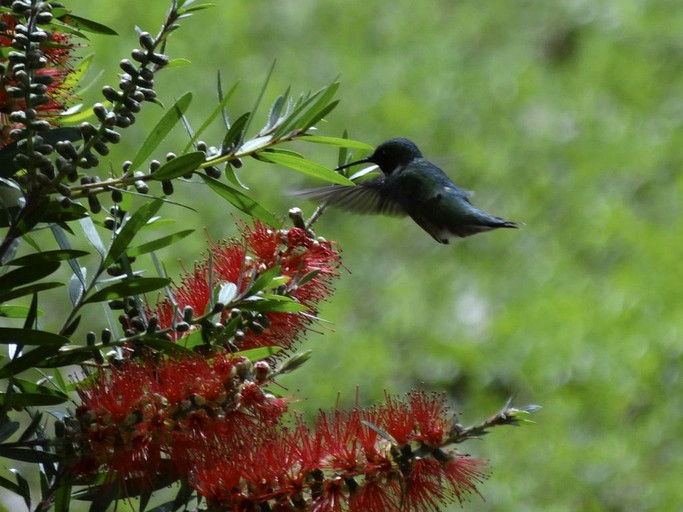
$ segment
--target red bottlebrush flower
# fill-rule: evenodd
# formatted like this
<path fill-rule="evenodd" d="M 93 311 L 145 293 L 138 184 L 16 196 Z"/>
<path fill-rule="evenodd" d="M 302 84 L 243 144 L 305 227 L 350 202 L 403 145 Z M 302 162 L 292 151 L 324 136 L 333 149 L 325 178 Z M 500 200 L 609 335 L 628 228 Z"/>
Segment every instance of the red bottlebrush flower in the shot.
<path fill-rule="evenodd" d="M 307 307 L 308 311 L 302 313 L 264 312 L 258 321 L 251 319 L 244 322 L 243 336 L 232 343 L 242 350 L 265 346 L 277 346 L 289 349 L 300 334 L 312 321 L 318 303 L 331 293 L 331 281 L 338 273 L 339 255 L 328 242 L 320 242 L 313 239 L 304 231 L 296 228 L 283 232 L 271 228 L 257 221 L 252 228 L 242 225 L 242 241 L 234 240 L 210 244 L 211 256 L 196 264 L 191 272 L 185 272 L 180 280 L 180 284 L 173 287 L 173 297 L 177 305 L 176 309 L 168 298 L 149 310 L 157 316 L 161 328 L 171 328 L 174 324 L 174 312 L 182 312 L 188 305 L 198 314 L 206 313 L 214 289 L 222 283 L 234 283 L 238 294 L 245 294 L 256 278 L 264 272 L 279 265 L 281 275 L 291 278 L 292 285 L 286 291 L 288 296 Z M 221 322 L 229 322 L 230 308 L 221 314 Z M 301 284 L 297 282 L 304 277 L 308 278 Z M 181 336 L 174 333 L 175 340 Z"/>
<path fill-rule="evenodd" d="M 377 407 L 378 426 L 383 429 L 397 441 L 398 445 L 403 445 L 407 444 L 411 441 L 415 423 L 408 406 L 403 401 L 396 397 L 385 394 L 385 403 Z"/>
<path fill-rule="evenodd" d="M 77 409 L 76 417 L 82 427 L 76 442 L 82 458 L 71 468 L 75 473 L 84 474 L 102 468 L 115 471 L 124 478 L 144 476 L 151 477 L 162 469 L 165 460 L 180 477 L 195 468 L 198 462 L 206 460 L 219 444 L 232 443 L 243 447 L 246 440 L 253 440 L 256 432 L 273 424 L 286 411 L 287 401 L 266 394 L 250 378 L 251 363 L 240 357 L 235 358 L 216 356 L 212 361 L 196 357 L 128 360 L 119 368 L 103 368 L 95 378 L 79 387 L 78 392 L 82 402 Z"/>
<path fill-rule="evenodd" d="M 486 461 L 475 459 L 455 454 L 451 455 L 450 459 L 444 467 L 444 479 L 448 484 L 452 495 L 461 503 L 468 494 L 473 493 L 479 494 L 475 483 L 481 483 L 490 475 L 486 469 Z"/>
<path fill-rule="evenodd" d="M 326 463 L 336 471 L 343 471 L 352 475 L 361 469 L 363 465 L 363 455 L 358 438 L 360 431 L 363 426 L 360 422 L 360 416 L 357 408 L 350 412 L 334 411 L 331 417 L 321 411 L 316 424 L 316 432 L 321 438 L 327 454 Z"/>
<path fill-rule="evenodd" d="M 397 480 L 373 480 L 367 482 L 352 494 L 349 503 L 349 512 L 401 512 L 399 507 L 401 492 L 400 486 Z"/>
<path fill-rule="evenodd" d="M 445 396 L 434 394 L 429 395 L 423 392 L 413 391 L 408 396 L 411 414 L 414 419 L 416 427 L 416 433 L 412 436 L 413 440 L 420 441 L 429 446 L 436 447 L 441 445 L 447 437 L 451 423 L 446 410 Z"/>
<path fill-rule="evenodd" d="M 258 418 L 261 422 L 269 424 L 275 422 L 287 409 L 287 400 L 283 398 L 277 398 L 271 395 L 267 395 L 260 386 L 253 382 L 247 382 L 241 388 L 238 400 L 239 406 L 247 410 Z"/>
<path fill-rule="evenodd" d="M 326 481 L 321 492 L 313 498 L 310 508 L 310 512 L 340 512 L 346 508 L 347 500 L 346 492 L 344 481 L 339 477 Z"/>
<path fill-rule="evenodd" d="M 447 499 L 447 491 L 442 488 L 443 467 L 439 461 L 432 459 L 421 458 L 413 461 L 410 471 L 406 479 L 406 483 L 404 497 L 404 502 L 407 510 L 421 512 L 435 512 L 439 510 L 439 504 Z"/>
<path fill-rule="evenodd" d="M 71 43 L 71 36 L 66 33 L 56 31 L 48 32 L 50 37 L 41 43 L 39 49 L 46 61 L 46 65 L 33 71 L 36 82 L 45 83 L 47 87 L 46 96 L 48 101 L 38 104 L 32 104 L 31 107 L 36 111 L 38 118 L 53 121 L 58 114 L 64 111 L 72 89 L 75 84 L 70 82 L 69 78 L 75 70 L 71 67 L 72 53 L 75 45 Z M 27 105 L 24 98 L 13 96 L 7 93 L 8 88 L 15 87 L 20 84 L 3 58 L 0 62 L 10 71 L 0 76 L 0 147 L 5 145 L 11 141 L 8 135 L 11 129 L 19 126 L 10 121 L 8 115 L 13 111 L 26 109 Z M 0 26 L 5 27 L 0 36 L 0 48 L 13 48 L 13 42 L 17 20 L 11 13 L 0 14 Z"/>

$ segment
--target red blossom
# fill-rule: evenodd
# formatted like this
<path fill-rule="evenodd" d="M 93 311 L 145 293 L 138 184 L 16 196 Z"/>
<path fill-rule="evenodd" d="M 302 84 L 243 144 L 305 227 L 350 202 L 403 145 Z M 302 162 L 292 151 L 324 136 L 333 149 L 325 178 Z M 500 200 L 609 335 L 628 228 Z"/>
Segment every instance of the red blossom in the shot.
<path fill-rule="evenodd" d="M 123 478 L 144 475 L 152 475 L 161 470 L 166 459 L 178 473 L 187 472 L 214 452 L 216 446 L 231 442 L 244 445 L 244 438 L 253 438 L 255 432 L 275 422 L 286 411 L 287 401 L 267 395 L 251 380 L 250 365 L 244 358 L 216 356 L 212 361 L 196 357 L 128 360 L 118 368 L 103 368 L 96 377 L 77 388 L 81 401 L 76 416 L 81 425 L 81 460 L 71 469 L 78 474 L 89 473 L 101 467 L 118 472 Z M 242 366 L 241 377 L 235 369 Z"/>
<path fill-rule="evenodd" d="M 163 300 L 149 311 L 157 316 L 161 328 L 171 328 L 174 324 L 174 314 L 179 315 L 189 305 L 197 315 L 207 311 L 214 288 L 222 283 L 233 283 L 240 294 L 246 293 L 256 277 L 279 264 L 281 275 L 298 280 L 305 276 L 311 277 L 304 284 L 290 288 L 288 295 L 309 309 L 303 313 L 265 312 L 262 328 L 246 328 L 242 338 L 233 342 L 242 350 L 266 346 L 291 347 L 298 337 L 310 324 L 316 312 L 317 304 L 332 292 L 331 280 L 338 275 L 339 255 L 328 242 L 314 240 L 304 230 L 292 228 L 285 232 L 273 229 L 256 220 L 253 227 L 243 225 L 241 229 L 242 239 L 211 243 L 209 256 L 196 263 L 191 272 L 186 271 L 172 291 L 177 307 L 168 299 Z M 221 321 L 225 323 L 229 320 L 230 308 L 221 315 Z M 173 333 L 174 339 L 178 339 L 181 335 Z M 176 315 L 175 321 L 181 321 L 180 317 Z"/>
<path fill-rule="evenodd" d="M 471 458 L 459 455 L 452 455 L 449 461 L 444 467 L 444 471 L 445 481 L 449 484 L 451 494 L 460 502 L 470 493 L 474 493 L 479 494 L 475 483 L 481 483 L 487 478 L 489 474 L 486 468 L 486 461 Z"/>
<path fill-rule="evenodd" d="M 422 512 L 430 512 L 439 510 L 439 504 L 445 500 L 447 496 L 447 491 L 443 489 L 441 479 L 444 473 L 441 462 L 433 459 L 421 458 L 413 461 L 411 469 L 407 477 L 404 497 L 406 509 L 411 511 Z"/>
<path fill-rule="evenodd" d="M 436 394 L 429 395 L 421 392 L 414 391 L 409 394 L 408 398 L 410 407 L 410 414 L 414 419 L 416 427 L 416 433 L 412 436 L 413 440 L 421 441 L 429 446 L 437 447 L 442 444 L 446 437 L 450 428 L 451 423 L 446 413 L 446 409 L 445 396 Z"/>
<path fill-rule="evenodd" d="M 349 501 L 349 512 L 400 512 L 399 504 L 401 492 L 398 480 L 372 480 L 367 482 L 354 493 L 352 495 Z"/>

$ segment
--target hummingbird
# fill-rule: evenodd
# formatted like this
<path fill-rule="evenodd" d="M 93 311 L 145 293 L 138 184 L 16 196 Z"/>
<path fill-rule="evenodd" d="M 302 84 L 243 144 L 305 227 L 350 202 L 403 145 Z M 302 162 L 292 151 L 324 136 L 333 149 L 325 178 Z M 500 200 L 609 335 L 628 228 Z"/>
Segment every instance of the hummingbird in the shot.
<path fill-rule="evenodd" d="M 462 190 L 438 167 L 423 157 L 416 144 L 406 138 L 392 138 L 382 143 L 366 158 L 341 165 L 338 170 L 365 163 L 373 163 L 381 169 L 382 175 L 365 181 L 353 186 L 333 185 L 310 189 L 296 194 L 301 197 L 320 200 L 329 205 L 353 212 L 364 214 L 382 214 L 396 216 L 409 216 L 425 231 L 439 243 L 448 244 L 451 237 L 464 237 L 499 228 L 517 228 L 520 224 L 490 214 L 475 207 L 470 201 L 471 192 Z"/>

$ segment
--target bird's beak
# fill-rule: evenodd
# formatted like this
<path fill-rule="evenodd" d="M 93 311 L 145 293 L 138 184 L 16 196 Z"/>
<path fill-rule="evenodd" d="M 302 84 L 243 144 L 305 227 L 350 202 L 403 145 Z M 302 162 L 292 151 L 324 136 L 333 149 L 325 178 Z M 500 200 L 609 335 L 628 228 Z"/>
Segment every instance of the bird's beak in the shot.
<path fill-rule="evenodd" d="M 339 170 L 347 168 L 356 165 L 364 163 L 372 163 L 371 157 L 368 157 L 363 159 L 347 163 L 343 165 L 336 167 L 336 170 Z"/>

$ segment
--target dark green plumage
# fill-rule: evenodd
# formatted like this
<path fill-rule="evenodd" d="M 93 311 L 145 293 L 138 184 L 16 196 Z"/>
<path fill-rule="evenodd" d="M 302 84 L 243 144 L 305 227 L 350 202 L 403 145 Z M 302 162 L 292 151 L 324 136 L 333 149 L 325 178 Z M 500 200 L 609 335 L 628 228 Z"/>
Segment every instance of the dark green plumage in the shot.
<path fill-rule="evenodd" d="M 463 237 L 498 228 L 518 228 L 519 224 L 492 215 L 474 207 L 468 197 L 468 193 L 458 188 L 441 169 L 424 158 L 415 144 L 407 138 L 394 138 L 380 144 L 369 157 L 338 167 L 340 169 L 363 163 L 375 163 L 384 175 L 363 182 L 355 186 L 334 185 L 312 189 L 298 193 L 302 197 L 324 201 L 330 205 L 357 213 L 394 215 L 399 216 L 408 215 L 421 227 L 440 243 L 448 243 L 450 236 Z"/>

